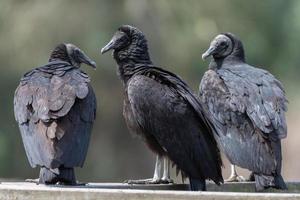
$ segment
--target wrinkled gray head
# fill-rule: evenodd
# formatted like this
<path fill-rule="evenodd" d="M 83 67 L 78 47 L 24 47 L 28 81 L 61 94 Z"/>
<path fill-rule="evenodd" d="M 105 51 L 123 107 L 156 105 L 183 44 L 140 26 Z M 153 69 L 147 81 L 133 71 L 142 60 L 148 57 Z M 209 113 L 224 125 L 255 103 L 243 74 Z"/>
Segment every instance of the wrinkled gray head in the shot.
<path fill-rule="evenodd" d="M 240 60 L 245 60 L 244 51 L 243 46 L 240 40 L 234 35 L 230 33 L 222 33 L 224 34 L 220 34 L 214 38 L 206 52 L 202 54 L 202 59 L 205 59 L 211 56 L 215 59 L 223 59 L 227 57 L 232 56 Z"/>
<path fill-rule="evenodd" d="M 110 50 L 114 50 L 119 51 L 126 48 L 131 45 L 134 40 L 137 40 L 142 41 L 143 45 L 145 45 L 145 47 L 147 47 L 147 43 L 144 35 L 140 30 L 135 27 L 128 25 L 122 25 L 116 32 L 113 36 L 109 43 L 104 46 L 101 50 L 101 52 L 102 54 Z"/>
<path fill-rule="evenodd" d="M 113 36 L 111 40 L 101 49 L 101 53 L 103 54 L 111 50 L 113 50 L 113 54 L 115 59 L 124 61 L 126 60 L 138 63 L 150 63 L 150 59 L 149 57 L 148 50 L 147 41 L 144 35 L 138 28 L 128 25 L 122 25 L 116 32 Z"/>
<path fill-rule="evenodd" d="M 82 63 L 86 64 L 94 68 L 96 68 L 96 63 L 92 60 L 80 49 L 76 46 L 72 44 L 68 43 L 68 44 L 63 43 L 56 46 L 56 47 L 52 52 L 50 56 L 49 61 L 58 60 L 60 60 L 68 62 L 74 66 L 79 68 Z"/>

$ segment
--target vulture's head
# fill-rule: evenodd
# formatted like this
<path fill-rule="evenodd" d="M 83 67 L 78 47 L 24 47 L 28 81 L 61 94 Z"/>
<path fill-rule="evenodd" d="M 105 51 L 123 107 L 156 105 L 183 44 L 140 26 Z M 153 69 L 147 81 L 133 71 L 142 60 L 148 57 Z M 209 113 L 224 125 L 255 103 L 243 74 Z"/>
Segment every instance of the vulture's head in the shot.
<path fill-rule="evenodd" d="M 202 59 L 204 60 L 209 57 L 211 56 L 215 59 L 217 60 L 219 59 L 223 59 L 230 56 L 230 57 L 234 57 L 240 60 L 245 60 L 244 51 L 243 46 L 241 42 L 236 36 L 231 33 L 222 33 L 215 37 L 211 43 L 210 42 L 210 46 L 206 51 L 206 52 L 202 54 Z"/>
<path fill-rule="evenodd" d="M 96 68 L 96 63 L 92 60 L 80 49 L 74 45 L 69 43 L 68 44 L 62 43 L 63 44 L 59 44 L 52 52 L 50 56 L 49 61 L 59 60 L 63 61 L 68 62 L 74 66 L 79 68 L 80 67 L 82 63 L 86 64 L 94 68 Z"/>
<path fill-rule="evenodd" d="M 122 25 L 115 33 L 110 41 L 101 49 L 101 53 L 103 54 L 111 50 L 113 50 L 113 54 L 116 59 L 122 60 L 127 58 L 132 60 L 141 61 L 146 60 L 150 60 L 149 57 L 148 52 L 147 41 L 144 35 L 138 28 L 128 25 Z"/>

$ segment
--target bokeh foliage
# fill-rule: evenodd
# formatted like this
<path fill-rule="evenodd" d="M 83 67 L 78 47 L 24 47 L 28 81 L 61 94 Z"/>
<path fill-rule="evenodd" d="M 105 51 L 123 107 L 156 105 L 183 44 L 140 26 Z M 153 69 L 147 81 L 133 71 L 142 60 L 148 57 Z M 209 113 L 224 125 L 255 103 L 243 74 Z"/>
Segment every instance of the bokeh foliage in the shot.
<path fill-rule="evenodd" d="M 84 169 L 77 170 L 80 180 L 87 181 L 121 181 L 128 178 L 137 178 L 147 176 L 151 176 L 154 163 L 153 156 L 138 139 L 132 139 L 127 130 L 122 115 L 122 86 L 116 75 L 115 61 L 108 55 L 100 56 L 100 49 L 109 40 L 116 29 L 122 24 L 130 24 L 139 27 L 146 35 L 148 39 L 150 52 L 154 63 L 176 73 L 186 80 L 193 89 L 197 90 L 202 74 L 207 68 L 208 63 L 201 60 L 201 54 L 208 46 L 211 39 L 220 32 L 232 32 L 239 36 L 244 43 L 248 63 L 258 66 L 262 66 L 270 71 L 283 82 L 290 102 L 288 115 L 289 137 L 284 142 L 284 176 L 289 179 L 300 179 L 300 162 L 296 159 L 300 152 L 297 147 L 300 140 L 297 127 L 300 123 L 299 102 L 300 97 L 299 90 L 300 61 L 299 57 L 300 39 L 300 0 L 255 0 L 251 1 L 231 0 L 221 0 L 217 1 L 205 0 L 97 0 L 55 0 L 51 1 L 41 0 L 0 0 L 0 58 L 1 62 L 0 87 L 0 177 L 5 178 L 25 178 L 37 176 L 37 170 L 31 169 L 27 161 L 13 113 L 13 99 L 14 91 L 22 74 L 34 67 L 44 64 L 47 60 L 50 52 L 56 44 L 63 42 L 70 42 L 76 44 L 98 63 L 98 69 L 94 71 L 85 66 L 81 67 L 92 77 L 92 84 L 96 92 L 99 106 L 91 143 Z"/>

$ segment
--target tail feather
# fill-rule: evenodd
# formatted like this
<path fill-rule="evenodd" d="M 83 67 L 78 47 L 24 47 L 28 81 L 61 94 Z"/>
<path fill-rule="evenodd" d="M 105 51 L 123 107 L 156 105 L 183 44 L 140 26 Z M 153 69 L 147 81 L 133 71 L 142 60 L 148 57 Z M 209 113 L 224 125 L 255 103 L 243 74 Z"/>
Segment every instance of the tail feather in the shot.
<path fill-rule="evenodd" d="M 40 170 L 39 183 L 46 184 L 55 184 L 59 182 L 60 183 L 68 185 L 74 185 L 76 184 L 76 180 L 74 170 L 74 168 L 64 168 L 62 167 L 54 169 L 50 169 L 43 167 Z"/>
<path fill-rule="evenodd" d="M 277 175 L 277 177 L 276 175 L 274 179 L 275 187 L 275 188 L 283 190 L 287 190 L 288 189 L 285 182 L 284 181 L 283 177 L 281 175 Z"/>
<path fill-rule="evenodd" d="M 276 159 L 276 164 L 277 164 L 275 173 L 273 176 L 259 175 L 255 175 L 256 189 L 256 190 L 260 191 L 271 187 L 277 189 L 286 190 L 288 189 L 281 175 L 282 156 L 281 151 L 281 141 L 279 140 L 275 140 L 271 141 L 271 146 L 274 153 L 274 155 Z"/>
<path fill-rule="evenodd" d="M 259 175 L 255 174 L 255 181 L 256 191 L 262 191 L 268 188 L 272 188 L 270 187 L 277 189 L 286 190 L 288 189 L 281 175 L 269 176 L 263 175 Z"/>
<path fill-rule="evenodd" d="M 205 180 L 199 179 L 195 179 L 190 177 L 189 179 L 190 183 L 190 190 L 193 191 L 206 191 L 206 184 Z"/>

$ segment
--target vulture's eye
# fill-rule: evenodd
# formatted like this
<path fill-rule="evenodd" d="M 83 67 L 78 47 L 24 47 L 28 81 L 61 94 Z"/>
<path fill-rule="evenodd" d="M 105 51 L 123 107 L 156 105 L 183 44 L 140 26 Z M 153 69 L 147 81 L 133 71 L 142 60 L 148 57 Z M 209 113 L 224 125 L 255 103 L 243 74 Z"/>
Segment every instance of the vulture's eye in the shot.
<path fill-rule="evenodd" d="M 79 55 L 80 54 L 80 50 L 79 49 L 75 49 L 74 53 L 76 54 L 74 55 Z"/>
<path fill-rule="evenodd" d="M 224 42 L 223 40 L 220 44 L 221 46 L 225 46 L 226 44 L 225 40 Z"/>

